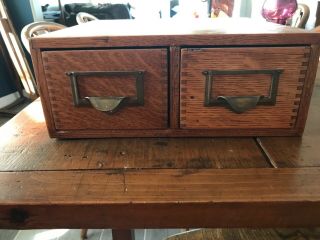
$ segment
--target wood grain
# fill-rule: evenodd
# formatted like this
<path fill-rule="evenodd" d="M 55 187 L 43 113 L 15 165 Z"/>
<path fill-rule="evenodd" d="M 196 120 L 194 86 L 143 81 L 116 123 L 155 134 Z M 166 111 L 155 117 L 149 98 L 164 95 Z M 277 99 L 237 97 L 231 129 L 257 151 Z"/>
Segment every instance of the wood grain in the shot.
<path fill-rule="evenodd" d="M 297 113 L 297 121 L 296 126 L 299 130 L 300 135 L 302 135 L 304 130 L 308 114 L 309 106 L 310 106 L 311 96 L 313 91 L 315 79 L 317 71 L 317 67 L 319 63 L 320 46 L 311 45 L 311 49 L 309 57 L 308 68 L 308 69 L 306 73 L 306 78 L 302 93 L 301 94 L 301 98 L 302 100 Z"/>
<path fill-rule="evenodd" d="M 0 141 L 0 171 L 22 171 L 38 169 L 39 170 L 66 170 L 89 169 L 108 169 L 115 168 L 119 169 L 162 168 L 256 168 L 269 166 L 253 139 L 247 138 L 231 139 L 233 138 L 203 138 L 199 139 L 187 138 L 174 139 L 140 138 L 130 139 L 126 138 L 120 139 L 63 140 L 50 139 L 45 128 L 44 118 L 41 107 L 41 102 L 38 100 L 26 108 L 22 113 L 0 128 L 0 136 L 7 141 Z"/>
<path fill-rule="evenodd" d="M 56 32 L 34 39 L 32 46 L 34 56 L 40 51 L 43 59 L 33 61 L 41 68 L 35 67 L 39 74 L 40 90 L 50 136 L 60 138 L 148 137 L 187 137 L 238 136 L 292 136 L 301 135 L 304 127 L 316 65 L 315 57 L 319 51 L 317 47 L 319 34 L 269 23 L 260 23 L 258 28 L 255 22 L 244 20 L 209 20 L 182 22 L 162 21 L 153 23 L 152 29 L 142 27 L 145 23 L 137 21 L 101 21 Z M 193 70 L 200 66 L 212 68 L 213 64 L 220 69 L 249 69 L 284 68 L 280 83 L 280 92 L 275 107 L 262 106 L 243 114 L 235 114 L 221 108 L 203 109 L 202 91 L 198 81 L 199 75 L 191 76 Z M 131 69 L 144 68 L 148 70 L 145 100 L 147 104 L 143 107 L 128 107 L 110 117 L 94 109 L 73 107 L 70 87 L 64 72 L 76 69 L 83 71 L 125 69 Z M 82 97 L 90 95 L 135 95 L 134 79 L 87 77 L 79 79 L 80 94 Z M 235 93 L 239 95 L 257 94 L 267 95 L 270 87 L 268 76 L 259 75 L 256 79 L 249 75 L 249 84 L 240 77 L 218 77 L 213 95 L 231 95 Z M 125 23 L 127 31 L 121 31 Z M 194 53 L 186 53 L 187 49 L 191 49 Z M 65 62 L 60 68 L 59 62 Z M 219 61 L 223 55 L 224 61 Z M 72 40 L 72 47 L 68 44 Z M 45 39 L 46 46 L 42 44 Z M 195 52 L 200 52 L 198 57 Z M 312 50 L 310 55 L 310 44 Z"/>
<path fill-rule="evenodd" d="M 170 50 L 170 101 L 169 99 L 170 106 L 169 104 L 170 110 L 170 128 L 174 129 L 178 129 L 180 124 L 179 117 L 179 108 L 180 90 L 179 92 L 180 86 L 180 47 L 171 47 Z"/>
<path fill-rule="evenodd" d="M 313 92 L 310 108 L 305 131 L 301 138 L 277 137 L 272 137 L 260 138 L 260 143 L 263 148 L 273 162 L 275 166 L 280 168 L 285 167 L 307 167 L 320 166 L 319 155 L 319 146 L 320 138 L 318 133 L 320 132 L 320 124 L 319 126 L 320 118 L 319 110 L 320 106 L 320 75 L 318 75 Z"/>
<path fill-rule="evenodd" d="M 257 129 L 251 128 L 253 129 L 165 129 L 141 131 L 140 129 L 136 130 L 107 130 L 103 131 L 99 130 L 92 130 L 88 131 L 84 130 L 65 130 L 57 131 L 50 135 L 52 137 L 63 139 L 93 138 L 130 138 L 145 137 L 149 138 L 158 137 L 162 138 L 169 137 L 223 137 L 244 137 L 269 136 L 295 136 L 299 135 L 296 129 L 271 129 L 267 128 L 263 129 Z"/>
<path fill-rule="evenodd" d="M 49 98 L 51 108 L 55 127 L 56 130 L 67 130 L 114 129 L 160 129 L 167 128 L 168 124 L 168 113 L 167 98 L 168 94 L 167 57 L 167 49 L 141 49 L 139 50 L 110 50 L 88 51 L 84 50 L 80 51 L 48 51 L 42 53 L 45 75 L 45 79 L 40 78 L 39 81 L 40 86 L 48 88 Z M 66 76 L 66 72 L 80 72 L 82 71 L 145 71 L 144 80 L 144 106 L 127 107 L 112 115 L 108 115 L 93 108 L 74 107 L 72 97 L 70 79 Z M 93 96 L 124 96 L 135 97 L 136 93 L 135 82 L 135 78 L 131 77 L 81 77 L 78 81 L 80 97 Z M 65 64 L 60 65 L 61 61 Z"/>
<path fill-rule="evenodd" d="M 265 48 L 203 48 L 191 49 L 187 48 L 182 50 L 181 71 L 181 102 L 180 115 L 181 127 L 185 129 L 199 129 L 222 128 L 227 129 L 256 128 L 269 129 L 276 128 L 291 129 L 295 124 L 296 113 L 299 106 L 300 99 L 296 97 L 301 95 L 301 89 L 304 83 L 304 75 L 300 73 L 305 70 L 309 59 L 304 57 L 311 50 L 307 47 L 273 47 Z M 276 104 L 275 106 L 259 106 L 244 113 L 240 114 L 235 113 L 223 106 L 216 106 L 208 107 L 204 106 L 205 86 L 205 77 L 202 71 L 211 70 L 267 70 L 283 69 L 283 73 L 280 76 Z M 264 74 L 256 74 L 254 75 L 228 75 L 215 77 L 212 92 L 213 98 L 217 98 L 217 96 L 268 96 L 271 83 L 271 76 Z M 223 59 L 219 58 L 223 55 Z"/>
<path fill-rule="evenodd" d="M 143 46 L 174 46 L 187 45 L 191 46 L 218 45 L 222 46 L 231 45 L 235 46 L 252 45 L 294 44 L 318 44 L 319 40 L 319 34 L 300 29 L 287 27 L 271 23 L 253 21 L 245 18 L 241 19 L 194 19 L 186 20 L 156 21 L 150 22 L 134 20 L 93 21 L 85 25 L 81 25 L 50 33 L 45 36 L 40 36 L 32 39 L 32 47 L 37 48 L 83 48 Z M 224 34 L 229 34 L 227 39 Z"/>
<path fill-rule="evenodd" d="M 42 104 L 41 109 L 42 107 L 42 112 L 40 109 L 36 110 L 33 111 L 35 111 L 34 116 L 36 116 L 40 119 L 44 119 L 45 118 L 47 130 L 48 130 L 49 136 L 54 136 L 55 132 L 55 127 L 52 112 L 51 104 L 50 104 L 48 88 L 47 89 L 46 84 L 42 84 L 39 82 L 44 81 L 45 77 L 45 73 L 43 67 L 43 61 L 41 51 L 38 49 L 32 49 L 31 47 L 31 55 L 34 68 L 35 75 L 37 80 L 37 85 L 39 93 L 41 97 L 40 99 Z"/>
<path fill-rule="evenodd" d="M 242 168 L 254 163 L 246 160 L 251 159 L 257 166 L 261 166 L 258 160 L 262 156 L 253 154 L 257 146 L 249 145 L 246 139 L 238 138 L 233 140 L 241 144 L 233 151 L 225 151 L 234 145 L 226 146 L 228 139 L 221 139 L 221 144 L 207 146 L 205 150 L 200 148 L 206 141 L 202 139 L 188 139 L 186 146 L 175 150 L 163 150 L 167 140 L 169 148 L 175 148 L 175 139 L 156 139 L 155 152 L 149 144 L 144 148 L 161 155 L 166 159 L 166 151 L 171 154 L 179 154 L 182 164 L 176 168 L 164 165 L 149 167 L 154 156 L 151 152 L 134 153 L 141 147 L 135 141 L 144 142 L 148 139 L 131 139 L 132 146 L 127 139 L 112 139 L 120 144 L 107 146 L 109 139 L 97 140 L 61 140 L 51 139 L 47 136 L 39 100 L 30 106 L 0 129 L 0 135 L 7 141 L 1 141 L 0 202 L 0 228 L 19 228 L 23 229 L 34 228 L 107 228 L 125 229 L 129 228 L 212 227 L 296 227 L 319 225 L 320 204 L 319 167 L 307 168 Z M 86 159 L 93 159 L 91 148 L 100 156 L 96 159 L 107 159 L 106 155 L 120 158 L 127 156 L 144 156 L 145 160 L 133 163 L 127 169 L 123 163 L 103 169 L 103 164 L 93 166 L 99 162 L 94 160 L 89 165 Z M 204 164 L 205 170 L 201 166 L 182 163 L 184 159 L 193 158 L 194 154 L 199 157 L 209 154 L 211 159 L 220 159 L 223 166 L 238 165 L 240 169 L 212 169 L 208 164 Z M 319 157 L 319 151 L 312 151 L 314 159 Z M 79 153 L 76 157 L 66 155 L 70 152 Z M 237 158 L 236 162 L 226 162 L 233 157 Z M 241 161 L 241 155 L 245 160 Z"/>
<path fill-rule="evenodd" d="M 315 226 L 320 224 L 318 217 L 320 213 L 320 168 L 305 169 L 296 169 L 232 169 L 221 170 L 207 169 L 194 171 L 178 170 L 135 170 L 121 171 L 115 170 L 93 171 L 58 171 L 4 172 L 0 173 L 0 188 L 2 193 L 0 197 L 0 226 L 9 228 L 86 227 L 94 228 L 109 227 L 119 229 L 123 228 L 184 227 L 277 227 Z"/>

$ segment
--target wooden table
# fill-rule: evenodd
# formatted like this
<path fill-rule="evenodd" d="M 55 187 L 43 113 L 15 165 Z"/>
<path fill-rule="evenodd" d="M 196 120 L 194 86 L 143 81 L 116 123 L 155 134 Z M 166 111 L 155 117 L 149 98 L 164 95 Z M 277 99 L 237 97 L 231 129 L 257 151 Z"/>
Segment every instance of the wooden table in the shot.
<path fill-rule="evenodd" d="M 306 130 L 302 138 L 289 137 L 241 138 L 120 139 L 63 140 L 49 139 L 46 129 L 39 99 L 33 103 L 0 129 L 0 227 L 25 229 L 38 228 L 108 228 L 117 229 L 154 228 L 209 227 L 301 227 L 320 226 L 320 86 L 318 82 L 314 93 Z"/>

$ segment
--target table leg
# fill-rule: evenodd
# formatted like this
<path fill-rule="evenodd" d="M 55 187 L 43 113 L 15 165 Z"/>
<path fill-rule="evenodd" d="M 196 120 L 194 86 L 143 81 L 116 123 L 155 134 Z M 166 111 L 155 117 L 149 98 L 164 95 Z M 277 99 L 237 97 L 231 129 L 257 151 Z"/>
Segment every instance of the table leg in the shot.
<path fill-rule="evenodd" d="M 81 240 L 84 240 L 88 238 L 87 234 L 88 230 L 89 229 L 81 229 Z"/>
<path fill-rule="evenodd" d="M 134 234 L 134 230 L 128 229 L 122 229 L 118 230 L 120 229 L 114 230 L 113 228 L 112 232 L 112 236 L 113 238 L 111 239 L 116 240 L 135 240 Z"/>

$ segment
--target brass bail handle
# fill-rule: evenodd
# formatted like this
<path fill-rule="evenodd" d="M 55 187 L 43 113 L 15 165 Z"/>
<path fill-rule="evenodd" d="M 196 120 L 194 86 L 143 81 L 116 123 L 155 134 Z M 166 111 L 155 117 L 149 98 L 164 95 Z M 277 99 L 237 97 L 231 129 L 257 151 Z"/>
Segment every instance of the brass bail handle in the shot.
<path fill-rule="evenodd" d="M 214 70 L 209 70 L 203 71 L 203 75 L 205 75 L 205 98 L 204 105 L 205 107 L 220 106 L 224 106 L 228 108 L 232 111 L 239 114 L 243 113 L 251 109 L 256 108 L 257 105 L 275 105 L 276 101 L 279 81 L 280 74 L 284 71 L 281 69 L 276 69 L 272 70 L 230 70 L 226 71 Z M 259 74 L 270 74 L 271 78 L 271 82 L 268 96 L 259 95 L 257 96 L 217 96 L 216 98 L 212 98 L 212 94 L 211 93 L 214 86 L 214 77 L 218 75 L 248 75 L 248 74 L 252 75 Z"/>
<path fill-rule="evenodd" d="M 144 79 L 143 79 L 145 71 L 88 71 L 86 72 L 67 72 L 66 75 L 70 77 L 73 103 L 75 107 L 91 106 L 97 110 L 110 114 L 112 114 L 116 112 L 120 109 L 124 107 L 137 106 L 144 106 Z M 80 97 L 78 86 L 78 77 L 81 76 L 129 76 L 131 75 L 135 76 L 136 92 L 136 96 L 132 97 L 126 96 L 87 96 L 83 98 Z"/>

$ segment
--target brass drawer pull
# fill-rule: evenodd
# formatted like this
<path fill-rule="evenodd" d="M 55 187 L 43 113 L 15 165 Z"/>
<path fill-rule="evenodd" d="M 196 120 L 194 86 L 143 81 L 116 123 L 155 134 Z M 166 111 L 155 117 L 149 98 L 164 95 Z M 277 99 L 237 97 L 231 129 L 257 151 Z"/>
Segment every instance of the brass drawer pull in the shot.
<path fill-rule="evenodd" d="M 91 106 L 100 111 L 112 114 L 121 108 L 125 106 L 144 106 L 144 82 L 143 78 L 145 71 L 89 71 L 87 72 L 66 72 L 67 76 L 69 76 L 71 81 L 71 86 L 73 101 L 74 106 L 78 107 L 83 106 Z M 82 98 L 80 98 L 78 87 L 77 78 L 80 76 L 129 76 L 131 75 L 136 77 L 136 97 L 120 96 L 89 96 Z"/>
<path fill-rule="evenodd" d="M 204 105 L 205 107 L 218 106 L 225 106 L 229 108 L 236 113 L 243 113 L 250 109 L 254 108 L 258 105 L 275 105 L 276 101 L 279 79 L 280 74 L 284 71 L 281 69 L 276 69 L 274 70 L 233 70 L 225 71 L 213 70 L 209 70 L 203 71 L 203 76 L 204 74 L 206 79 L 205 86 L 205 100 Z M 214 76 L 219 75 L 246 75 L 249 74 L 271 74 L 271 83 L 268 96 L 217 96 L 216 99 L 212 99 L 211 92 L 214 82 Z"/>

